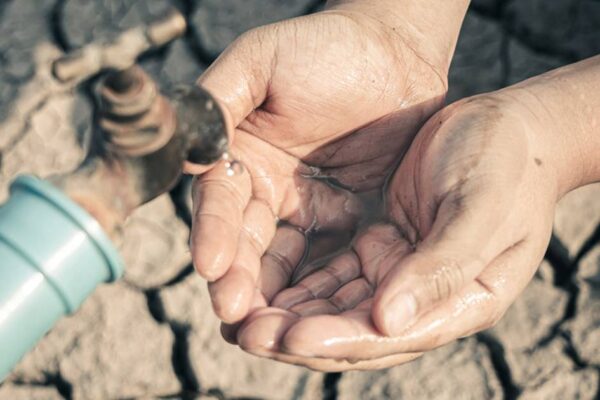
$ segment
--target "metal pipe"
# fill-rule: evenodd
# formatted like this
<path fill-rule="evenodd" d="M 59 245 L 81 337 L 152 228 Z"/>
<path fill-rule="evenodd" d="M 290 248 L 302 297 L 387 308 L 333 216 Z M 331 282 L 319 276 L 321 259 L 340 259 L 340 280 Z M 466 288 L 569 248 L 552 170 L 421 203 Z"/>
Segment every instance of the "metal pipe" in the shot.
<path fill-rule="evenodd" d="M 100 88 L 98 131 L 89 156 L 77 170 L 71 173 L 49 178 L 53 183 L 93 215 L 111 235 L 134 209 L 171 189 L 181 177 L 183 164 L 187 160 L 201 164 L 210 164 L 219 160 L 227 150 L 228 144 L 224 114 L 222 109 L 209 93 L 196 86 L 178 90 L 168 99 L 159 93 L 154 82 L 140 67 L 135 66 L 121 72 L 114 72 L 107 76 Z"/>
<path fill-rule="evenodd" d="M 122 262 L 112 242 L 119 240 L 120 227 L 134 209 L 171 189 L 181 177 L 185 160 L 208 165 L 221 158 L 228 146 L 224 112 L 210 94 L 196 86 L 180 90 L 167 97 L 160 94 L 155 83 L 134 62 L 138 54 L 151 46 L 160 45 L 183 32 L 185 23 L 180 14 L 172 14 L 163 21 L 144 29 L 140 28 L 129 31 L 114 43 L 107 45 L 91 45 L 73 55 L 61 58 L 54 63 L 53 71 L 58 80 L 71 82 L 80 81 L 111 67 L 98 89 L 98 117 L 92 145 L 88 156 L 75 171 L 43 181 L 30 177 L 18 178 L 11 187 L 11 196 L 6 204 L 0 206 L 0 381 L 8 374 L 16 362 L 64 315 L 74 312 L 99 283 L 118 279 L 123 272 Z"/>

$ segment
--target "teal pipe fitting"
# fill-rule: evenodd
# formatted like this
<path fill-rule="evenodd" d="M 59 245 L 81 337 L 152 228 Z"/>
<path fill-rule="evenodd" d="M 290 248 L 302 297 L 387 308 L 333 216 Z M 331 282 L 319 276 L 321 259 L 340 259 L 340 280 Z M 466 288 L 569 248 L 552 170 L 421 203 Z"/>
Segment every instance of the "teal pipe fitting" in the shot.
<path fill-rule="evenodd" d="M 100 283 L 117 280 L 123 274 L 123 263 L 115 247 L 95 219 L 50 183 L 28 176 L 17 178 L 11 186 L 11 197 L 0 209 L 0 382 L 8 375 L 14 366 L 53 326 L 59 318 L 75 311 Z"/>

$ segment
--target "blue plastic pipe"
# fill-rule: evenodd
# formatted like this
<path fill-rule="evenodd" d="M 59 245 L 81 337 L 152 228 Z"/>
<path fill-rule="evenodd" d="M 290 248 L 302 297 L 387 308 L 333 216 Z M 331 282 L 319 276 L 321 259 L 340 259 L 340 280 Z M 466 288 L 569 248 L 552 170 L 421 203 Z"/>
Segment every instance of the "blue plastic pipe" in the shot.
<path fill-rule="evenodd" d="M 11 186 L 11 197 L 0 209 L 0 382 L 8 375 L 15 365 L 53 326 L 59 318 L 75 311 L 100 283 L 118 279 L 123 271 L 123 263 L 114 246 L 95 219 L 50 183 L 31 177 L 19 177 Z"/>

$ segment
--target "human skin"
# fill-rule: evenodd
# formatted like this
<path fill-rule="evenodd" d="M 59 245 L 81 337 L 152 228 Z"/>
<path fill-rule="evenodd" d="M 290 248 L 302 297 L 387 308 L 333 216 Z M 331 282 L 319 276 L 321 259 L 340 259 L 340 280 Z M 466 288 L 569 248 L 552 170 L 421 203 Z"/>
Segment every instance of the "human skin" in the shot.
<path fill-rule="evenodd" d="M 243 167 L 237 175 L 228 176 L 224 161 L 208 169 L 188 164 L 187 173 L 202 174 L 194 189 L 194 225 L 192 230 L 191 249 L 195 267 L 208 281 L 215 312 L 226 323 L 238 323 L 252 310 L 266 306 L 277 293 L 289 285 L 289 276 L 303 255 L 310 240 L 313 251 L 320 246 L 325 252 L 340 245 L 323 240 L 315 241 L 313 236 L 348 237 L 365 215 L 362 199 L 364 193 L 380 192 L 384 183 L 424 122 L 443 106 L 447 87 L 447 73 L 461 23 L 468 5 L 468 0 L 331 1 L 323 12 L 258 28 L 243 35 L 200 77 L 199 84 L 211 92 L 227 112 L 232 131 L 230 153 Z"/>
<path fill-rule="evenodd" d="M 542 259 L 550 237 L 556 203 L 567 191 L 600 180 L 600 60 L 599 56 L 554 71 L 502 90 L 460 101 L 444 109 L 431 118 L 419 133 L 391 180 L 385 194 L 387 218 L 363 229 L 346 253 L 330 260 L 325 267 L 277 294 L 269 307 L 258 310 L 249 316 L 237 332 L 237 339 L 241 347 L 250 353 L 325 371 L 383 368 L 409 361 L 424 352 L 494 325 L 531 279 Z"/>

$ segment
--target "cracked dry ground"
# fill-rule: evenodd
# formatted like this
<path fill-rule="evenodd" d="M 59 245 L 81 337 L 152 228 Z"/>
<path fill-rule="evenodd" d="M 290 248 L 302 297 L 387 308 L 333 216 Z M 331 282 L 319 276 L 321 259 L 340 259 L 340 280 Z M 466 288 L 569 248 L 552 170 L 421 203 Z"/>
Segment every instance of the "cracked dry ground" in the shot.
<path fill-rule="evenodd" d="M 128 267 L 123 281 L 101 287 L 76 314 L 61 321 L 17 367 L 0 389 L 0 399 L 249 398 L 290 399 L 513 399 L 591 399 L 600 397 L 600 184 L 585 187 L 563 198 L 556 215 L 555 232 L 546 258 L 532 282 L 497 327 L 439 349 L 410 364 L 382 371 L 323 374 L 254 358 L 225 343 L 218 334 L 218 322 L 212 314 L 204 282 L 193 273 L 186 244 L 189 231 L 189 181 L 184 181 L 171 193 L 142 208 L 129 220 L 121 249 Z M 4 0 L 0 1 L 0 200 L 5 200 L 9 181 L 17 174 L 26 172 L 44 176 L 73 168 L 80 161 L 92 128 L 90 85 L 72 93 L 49 88 L 45 60 L 94 40 L 109 38 L 117 32 L 160 16 L 169 2 L 183 10 L 192 28 L 187 36 L 164 49 L 144 57 L 142 64 L 165 88 L 178 83 L 192 83 L 205 67 L 241 32 L 256 25 L 312 12 L 321 7 L 321 1 L 307 0 L 102 0 Z M 596 0 L 475 0 L 466 19 L 450 75 L 451 100 L 497 88 L 600 52 L 600 2 Z"/>

